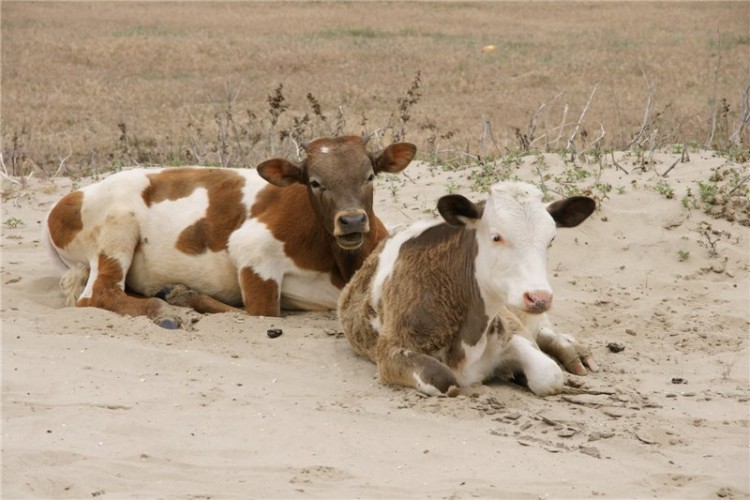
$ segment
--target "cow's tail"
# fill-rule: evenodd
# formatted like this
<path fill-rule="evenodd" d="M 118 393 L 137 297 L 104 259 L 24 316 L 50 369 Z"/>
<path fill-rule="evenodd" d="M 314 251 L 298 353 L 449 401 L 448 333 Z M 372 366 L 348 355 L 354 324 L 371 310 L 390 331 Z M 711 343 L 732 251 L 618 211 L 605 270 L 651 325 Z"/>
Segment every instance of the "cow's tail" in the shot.
<path fill-rule="evenodd" d="M 59 269 L 64 270 L 68 269 L 68 265 L 59 254 L 57 249 L 52 241 L 50 233 L 48 219 L 50 214 L 48 211 L 42 226 L 42 233 L 41 238 L 49 256 L 51 257 L 51 259 Z"/>
<path fill-rule="evenodd" d="M 62 258 L 52 240 L 49 231 L 48 219 L 49 212 L 43 223 L 42 236 L 42 240 L 51 259 L 59 269 L 65 270 L 59 284 L 65 298 L 67 306 L 74 306 L 84 289 L 89 276 L 90 270 L 88 266 L 81 264 L 77 264 L 71 265 Z"/>
<path fill-rule="evenodd" d="M 71 307 L 76 305 L 78 299 L 82 293 L 88 280 L 90 272 L 90 268 L 82 264 L 76 264 L 66 271 L 60 281 L 60 287 L 65 297 L 66 305 Z"/>

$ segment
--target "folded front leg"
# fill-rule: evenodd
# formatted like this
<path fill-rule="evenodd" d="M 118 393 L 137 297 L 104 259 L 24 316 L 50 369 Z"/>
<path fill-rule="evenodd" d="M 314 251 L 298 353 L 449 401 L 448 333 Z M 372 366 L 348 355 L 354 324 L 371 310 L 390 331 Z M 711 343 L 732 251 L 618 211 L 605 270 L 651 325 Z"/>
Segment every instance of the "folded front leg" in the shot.
<path fill-rule="evenodd" d="M 589 349 L 585 347 L 575 340 L 572 336 L 564 334 L 559 334 L 553 331 L 549 320 L 544 314 L 538 324 L 538 328 L 536 340 L 541 350 L 553 357 L 562 363 L 566 370 L 577 375 L 586 375 L 589 371 L 594 372 L 598 371 L 598 367 Z"/>
<path fill-rule="evenodd" d="M 528 388 L 535 394 L 542 396 L 556 394 L 562 391 L 563 385 L 563 375 L 561 369 L 554 360 L 541 351 L 533 341 L 523 335 L 515 334 L 504 348 L 500 366 L 512 371 L 521 371 L 525 376 Z"/>

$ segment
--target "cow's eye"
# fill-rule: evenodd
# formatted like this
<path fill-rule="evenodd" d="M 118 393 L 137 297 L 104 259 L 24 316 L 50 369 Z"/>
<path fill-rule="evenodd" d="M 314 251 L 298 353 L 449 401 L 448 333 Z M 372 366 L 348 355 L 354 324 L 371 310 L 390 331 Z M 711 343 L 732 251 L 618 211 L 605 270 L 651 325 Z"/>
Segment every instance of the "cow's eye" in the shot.
<path fill-rule="evenodd" d="M 548 248 L 551 248 L 552 244 L 553 243 L 555 238 L 553 237 L 550 241 L 548 245 Z"/>
<path fill-rule="evenodd" d="M 492 241 L 498 243 L 502 242 L 503 240 L 502 236 L 498 234 L 496 234 L 492 236 Z"/>
<path fill-rule="evenodd" d="M 373 181 L 375 177 L 373 173 L 372 173 L 368 176 L 367 181 L 367 182 L 371 182 Z"/>
<path fill-rule="evenodd" d="M 318 189 L 322 188 L 322 185 L 316 180 L 311 180 L 309 183 L 310 187 L 313 189 Z"/>

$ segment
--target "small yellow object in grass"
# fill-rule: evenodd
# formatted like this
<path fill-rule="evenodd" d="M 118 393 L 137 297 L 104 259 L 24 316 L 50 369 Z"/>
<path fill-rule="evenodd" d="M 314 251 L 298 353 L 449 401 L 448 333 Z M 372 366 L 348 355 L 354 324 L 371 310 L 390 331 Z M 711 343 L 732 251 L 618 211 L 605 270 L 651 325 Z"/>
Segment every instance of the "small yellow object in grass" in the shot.
<path fill-rule="evenodd" d="M 498 48 L 494 45 L 486 45 L 481 48 L 481 52 L 484 54 L 487 54 L 495 52 L 497 49 Z"/>

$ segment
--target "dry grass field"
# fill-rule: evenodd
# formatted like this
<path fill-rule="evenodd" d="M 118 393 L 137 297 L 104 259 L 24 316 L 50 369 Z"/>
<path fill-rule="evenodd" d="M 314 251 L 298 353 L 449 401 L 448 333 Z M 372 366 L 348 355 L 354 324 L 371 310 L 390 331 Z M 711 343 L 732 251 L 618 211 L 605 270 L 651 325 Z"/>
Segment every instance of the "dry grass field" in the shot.
<path fill-rule="evenodd" d="M 503 155 L 512 150 L 563 150 L 572 136 L 576 151 L 665 147 L 680 144 L 730 150 L 730 134 L 740 128 L 742 95 L 750 77 L 749 2 L 671 3 L 260 3 L 2 2 L 2 152 L 6 172 L 17 175 L 76 174 L 137 163 L 198 164 L 252 166 L 272 154 L 293 154 L 293 142 L 328 133 L 374 133 L 383 141 L 402 136 L 418 145 L 422 159 L 467 161 Z"/>

